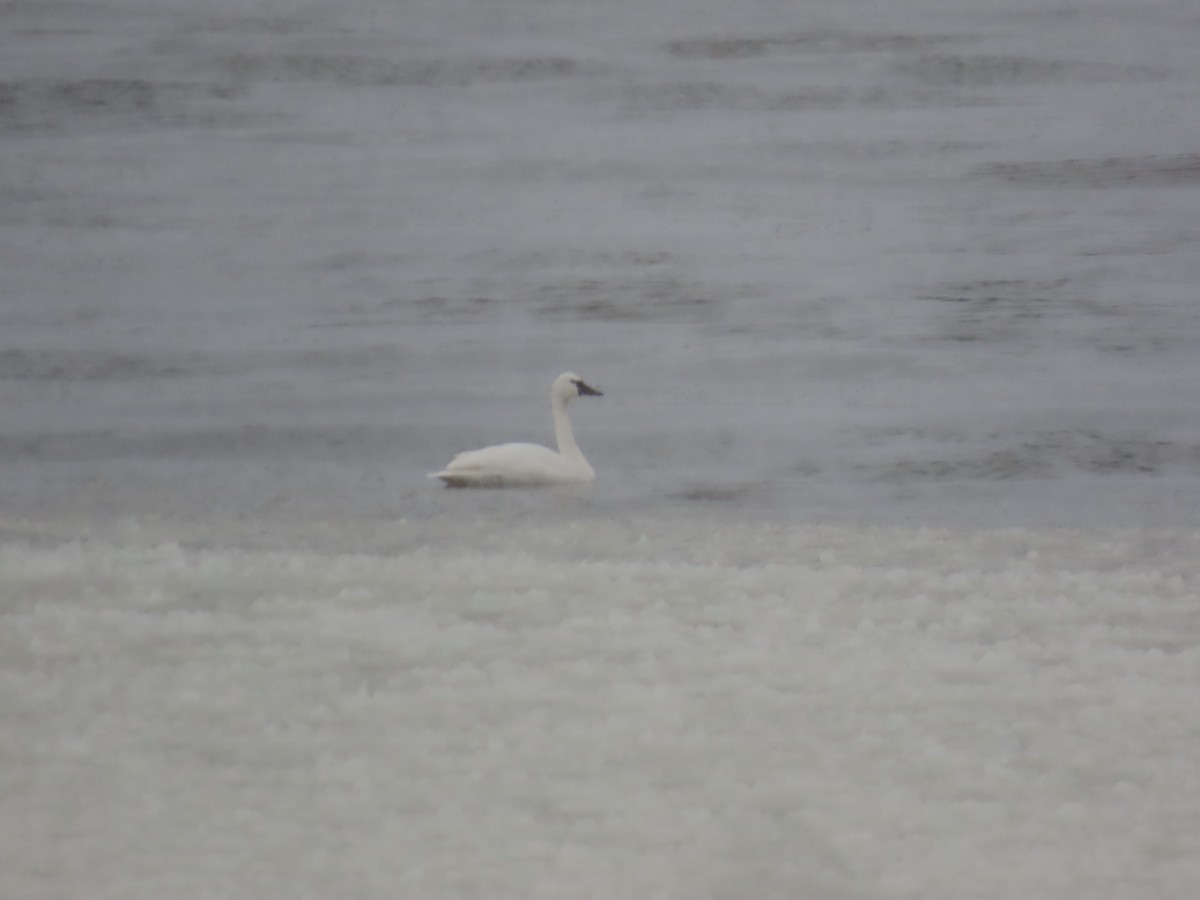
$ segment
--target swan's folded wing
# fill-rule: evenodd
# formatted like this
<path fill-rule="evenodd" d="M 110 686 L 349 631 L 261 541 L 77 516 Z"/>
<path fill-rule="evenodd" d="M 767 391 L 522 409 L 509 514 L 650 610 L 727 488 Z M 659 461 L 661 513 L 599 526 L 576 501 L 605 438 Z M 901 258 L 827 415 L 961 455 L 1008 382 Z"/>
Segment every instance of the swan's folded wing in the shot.
<path fill-rule="evenodd" d="M 540 484 L 570 480 L 572 475 L 570 467 L 560 455 L 544 446 L 527 443 L 508 443 L 460 453 L 441 471 L 431 475 L 451 485 L 475 485 Z"/>

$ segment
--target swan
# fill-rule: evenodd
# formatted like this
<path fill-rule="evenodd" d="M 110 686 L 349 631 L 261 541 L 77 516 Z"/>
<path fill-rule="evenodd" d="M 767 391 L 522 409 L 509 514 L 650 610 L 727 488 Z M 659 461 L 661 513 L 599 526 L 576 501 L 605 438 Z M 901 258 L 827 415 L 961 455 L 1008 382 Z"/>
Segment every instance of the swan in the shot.
<path fill-rule="evenodd" d="M 533 443 L 506 443 L 460 453 L 440 472 L 430 473 L 429 478 L 439 478 L 449 487 L 480 487 L 525 486 L 590 482 L 595 480 L 595 473 L 576 443 L 566 411 L 567 404 L 577 396 L 603 396 L 602 392 L 590 386 L 572 372 L 564 372 L 556 378 L 551 387 L 551 405 L 558 451 Z"/>

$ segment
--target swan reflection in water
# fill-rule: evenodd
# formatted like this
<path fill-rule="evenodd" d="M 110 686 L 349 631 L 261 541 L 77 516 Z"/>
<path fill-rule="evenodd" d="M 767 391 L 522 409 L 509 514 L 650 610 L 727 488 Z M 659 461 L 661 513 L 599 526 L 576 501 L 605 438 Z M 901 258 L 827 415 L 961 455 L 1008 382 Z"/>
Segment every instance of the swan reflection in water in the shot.
<path fill-rule="evenodd" d="M 507 443 L 459 453 L 442 471 L 430 474 L 430 478 L 440 478 L 448 487 L 490 487 L 577 484 L 595 481 L 595 473 L 576 443 L 566 411 L 567 404 L 577 396 L 602 396 L 602 392 L 588 385 L 575 374 L 569 372 L 558 375 L 551 387 L 551 404 L 558 450 L 531 443 Z"/>

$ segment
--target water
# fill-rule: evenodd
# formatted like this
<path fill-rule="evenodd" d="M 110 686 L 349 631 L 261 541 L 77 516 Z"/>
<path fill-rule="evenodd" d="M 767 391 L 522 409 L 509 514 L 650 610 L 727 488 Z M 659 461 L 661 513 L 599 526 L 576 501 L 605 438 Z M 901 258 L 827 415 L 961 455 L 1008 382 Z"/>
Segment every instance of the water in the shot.
<path fill-rule="evenodd" d="M 8 5 L 0 41 L 0 463 L 0 772 L 0 893 L 6 896 L 819 897 L 1185 897 L 1200 878 L 1196 733 L 1198 399 L 1196 50 L 1191 4 L 1116 2 L 1095 10 L 921 0 L 797 11 L 792 4 L 380 3 L 113 3 Z M 594 489 L 564 491 L 444 491 L 424 478 L 460 450 L 504 440 L 552 440 L 546 389 L 561 369 L 576 370 L 606 396 L 570 407 L 578 440 L 599 475 Z"/>

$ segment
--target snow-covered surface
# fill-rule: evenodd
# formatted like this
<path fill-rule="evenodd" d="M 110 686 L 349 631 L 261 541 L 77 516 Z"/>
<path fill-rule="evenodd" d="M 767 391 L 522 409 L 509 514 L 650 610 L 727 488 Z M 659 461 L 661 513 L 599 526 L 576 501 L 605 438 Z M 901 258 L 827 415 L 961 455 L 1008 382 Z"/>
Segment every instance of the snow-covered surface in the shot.
<path fill-rule="evenodd" d="M 827 898 L 1192 898 L 1200 881 L 1200 173 L 1200 18 L 1192 0 L 758 2 L 253 0 L 2 3 L 0 11 L 0 897 Z M 458 449 L 509 439 L 549 440 L 545 382 L 568 367 L 605 392 L 574 423 L 599 481 L 574 491 L 445 492 L 423 477 Z"/>
<path fill-rule="evenodd" d="M 3 635 L 3 895 L 14 897 L 260 897 L 1187 898 L 1200 880 L 1200 619 L 1197 615 L 1200 535 L 1108 535 L 1016 530 L 958 535 L 943 531 L 732 525 L 679 519 L 654 531 L 606 520 L 461 537 L 430 523 L 395 523 L 375 532 L 373 553 L 267 549 L 242 536 L 236 549 L 161 542 L 158 531 L 125 524 L 107 539 L 6 545 L 0 560 L 7 597 Z"/>

